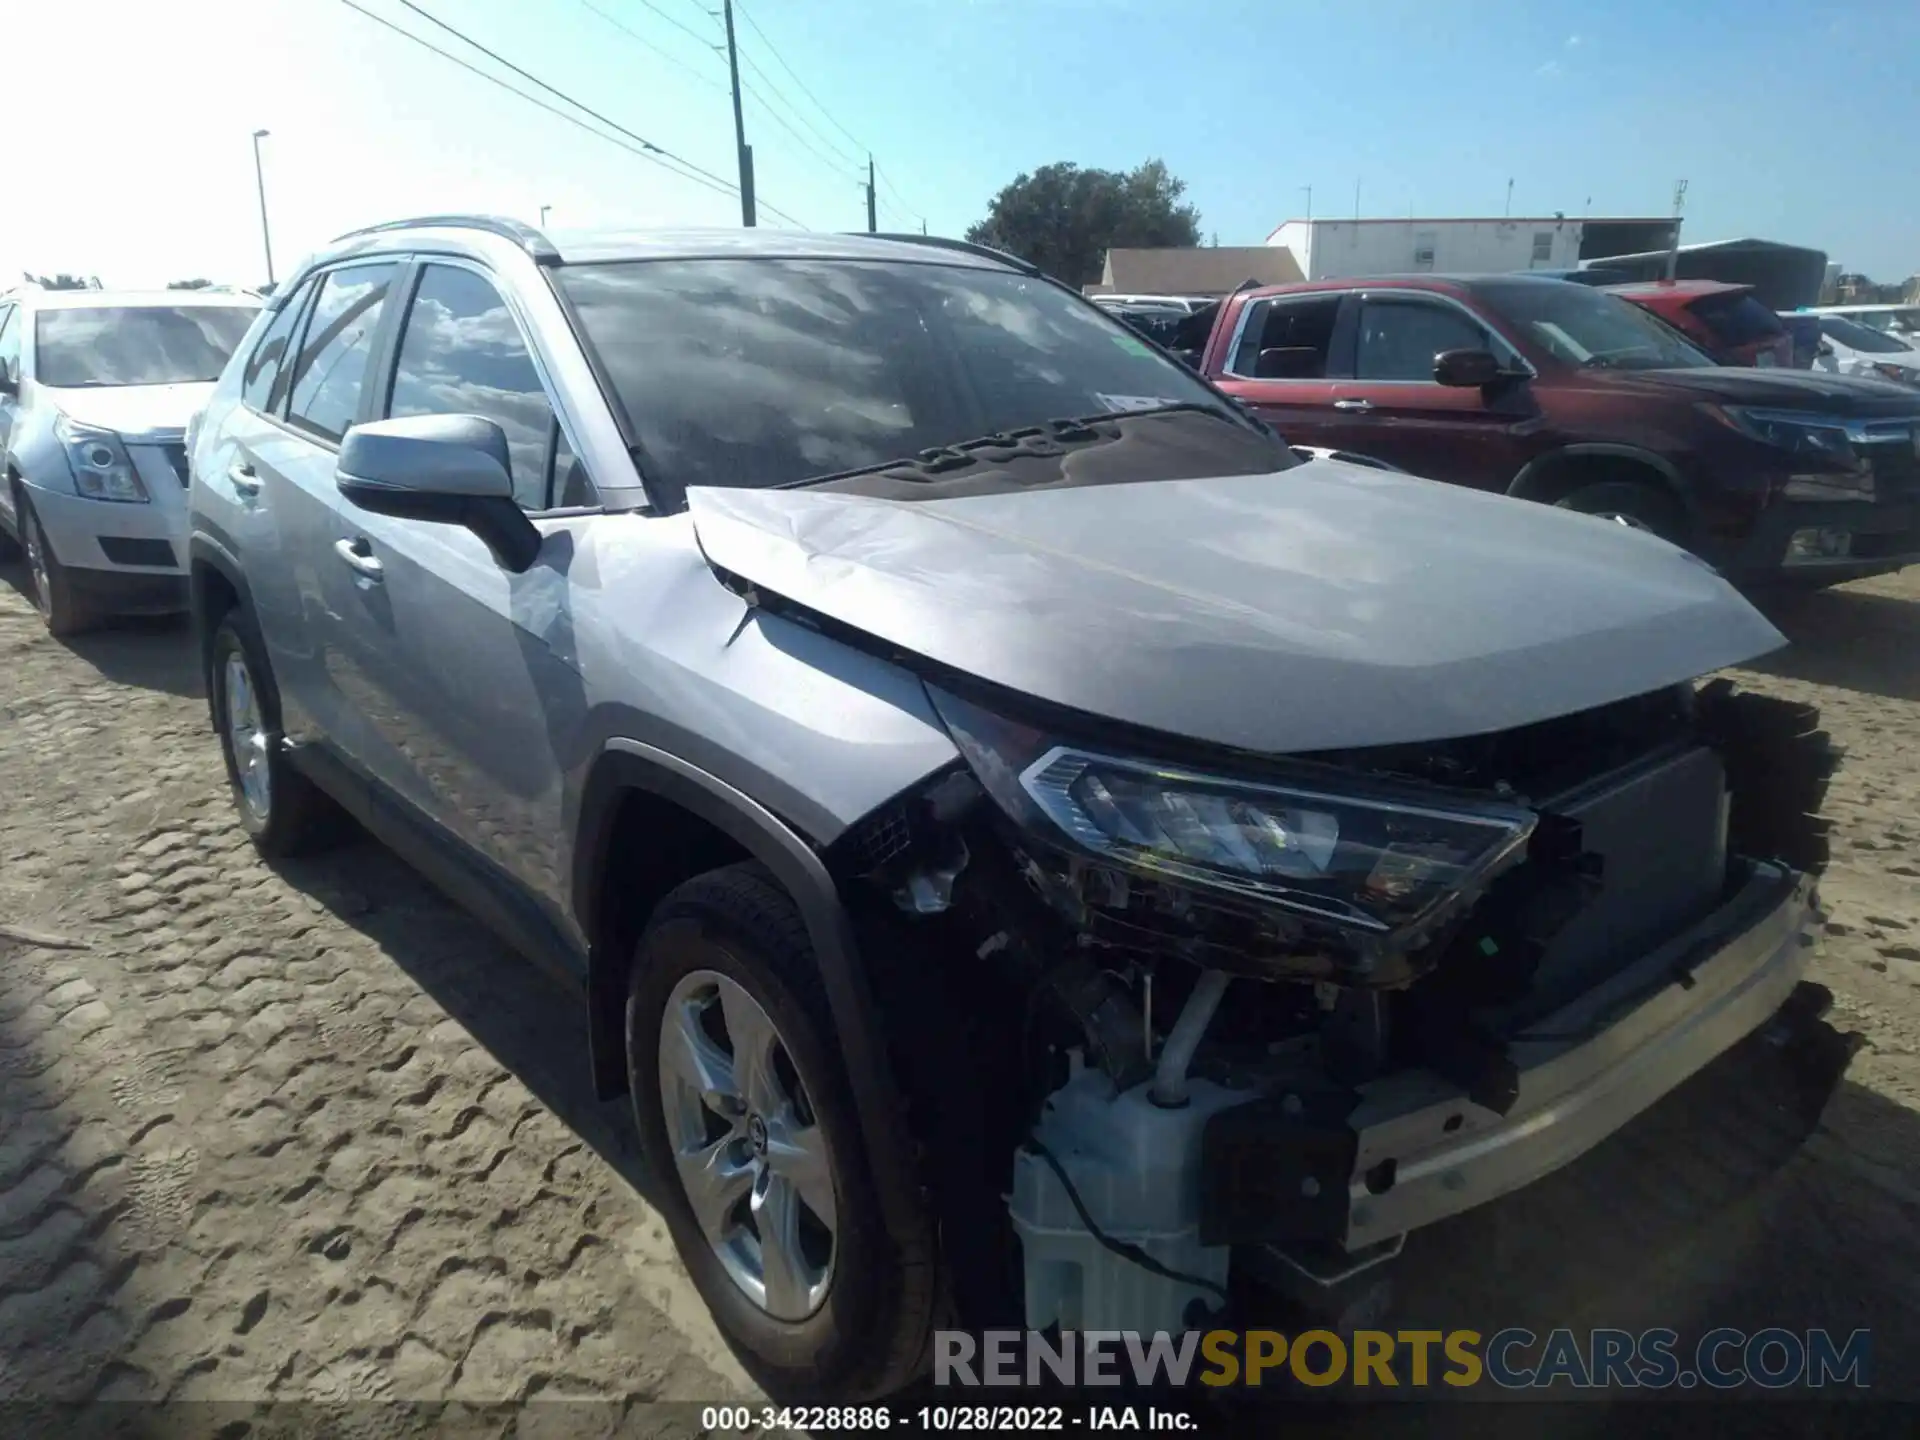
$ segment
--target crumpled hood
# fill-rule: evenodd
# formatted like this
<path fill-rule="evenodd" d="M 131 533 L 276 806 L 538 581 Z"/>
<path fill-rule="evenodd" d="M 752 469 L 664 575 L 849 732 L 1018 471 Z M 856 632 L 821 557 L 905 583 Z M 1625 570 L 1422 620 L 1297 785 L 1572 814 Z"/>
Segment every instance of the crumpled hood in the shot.
<path fill-rule="evenodd" d="M 41 387 L 55 406 L 74 421 L 118 432 L 128 438 L 179 438 L 191 418 L 211 399 L 216 382 L 194 382 L 162 385 L 78 387 Z"/>
<path fill-rule="evenodd" d="M 712 566 L 896 647 L 1019 693 L 1172 735 L 1269 754 L 1402 743 L 1502 730 L 1678 683 L 1784 645 L 1777 630 L 1704 564 L 1662 541 L 1607 521 L 1330 460 L 1268 475 L 1047 489 L 913 502 L 810 490 L 691 489 L 688 497 L 698 541 Z"/>

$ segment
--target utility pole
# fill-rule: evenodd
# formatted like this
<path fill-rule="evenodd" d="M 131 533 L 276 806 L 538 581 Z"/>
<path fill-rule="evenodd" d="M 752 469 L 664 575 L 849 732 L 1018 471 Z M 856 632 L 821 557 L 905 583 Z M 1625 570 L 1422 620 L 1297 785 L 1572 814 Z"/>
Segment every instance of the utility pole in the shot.
<path fill-rule="evenodd" d="M 1511 214 L 1511 201 L 1514 184 L 1514 180 L 1511 177 L 1507 183 L 1506 198 L 1504 216 L 1510 218 Z"/>
<path fill-rule="evenodd" d="M 270 134 L 269 130 L 259 129 L 252 133 L 253 149 L 256 166 L 256 178 L 268 285 L 273 286 L 275 282 L 261 157 L 260 140 Z"/>
<path fill-rule="evenodd" d="M 1664 278 L 1670 282 L 1676 278 L 1681 218 L 1688 181 L 1683 178 L 1676 182 L 1673 197 L 1673 224 L 1671 230 Z"/>
<path fill-rule="evenodd" d="M 1305 220 L 1310 224 L 1312 220 L 1312 186 L 1308 185 L 1300 188 L 1304 191 L 1306 199 L 1306 213 Z"/>
<path fill-rule="evenodd" d="M 876 195 L 875 186 L 875 166 L 873 158 L 870 152 L 867 170 L 866 191 L 867 219 L 868 234 L 877 233 Z"/>
<path fill-rule="evenodd" d="M 1360 208 L 1361 180 L 1357 176 L 1355 184 L 1354 219 L 1357 222 L 1360 218 Z"/>
<path fill-rule="evenodd" d="M 732 0 L 722 0 L 736 137 L 738 170 L 743 226 L 751 228 L 757 225 L 756 216 L 752 152 L 745 139 L 741 92 L 733 18 Z"/>

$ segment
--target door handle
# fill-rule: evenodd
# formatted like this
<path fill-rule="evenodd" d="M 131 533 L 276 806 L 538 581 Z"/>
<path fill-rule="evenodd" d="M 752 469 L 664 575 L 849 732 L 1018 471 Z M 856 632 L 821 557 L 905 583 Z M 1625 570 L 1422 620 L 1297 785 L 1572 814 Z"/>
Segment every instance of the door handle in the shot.
<path fill-rule="evenodd" d="M 259 494 L 262 482 L 249 461 L 235 461 L 228 469 L 228 478 L 238 492 L 243 496 L 250 497 Z"/>
<path fill-rule="evenodd" d="M 1352 412 L 1362 412 L 1369 411 L 1374 408 L 1372 401 L 1362 398 L 1344 398 L 1335 400 L 1332 407 L 1335 411 Z"/>
<path fill-rule="evenodd" d="M 362 537 L 336 541 L 334 547 L 336 555 L 360 576 L 368 581 L 377 583 L 383 580 L 383 567 L 381 561 L 371 553 L 370 543 Z"/>

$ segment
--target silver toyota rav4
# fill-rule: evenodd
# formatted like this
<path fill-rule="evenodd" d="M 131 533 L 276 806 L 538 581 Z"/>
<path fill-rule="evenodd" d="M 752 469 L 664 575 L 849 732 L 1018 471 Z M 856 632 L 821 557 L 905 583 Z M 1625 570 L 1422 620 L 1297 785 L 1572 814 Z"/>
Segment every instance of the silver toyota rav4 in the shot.
<path fill-rule="evenodd" d="M 270 856 L 319 840 L 344 809 L 579 991 L 602 1092 L 627 1094 L 679 1251 L 729 1340 L 775 1394 L 846 1398 L 894 1391 L 927 1363 L 936 1316 L 1004 1318 L 1033 1329 L 1183 1331 L 1263 1279 L 1305 1295 L 1390 1269 L 1403 1236 L 1557 1170 L 1748 1037 L 1785 1044 L 1820 1029 L 1823 992 L 1805 982 L 1826 843 L 1817 814 L 1836 757 L 1810 711 L 1700 678 L 1780 646 L 1781 635 L 1704 564 L 1654 537 L 1597 519 L 1290 451 L 1279 437 L 1083 298 L 1011 258 L 956 242 L 744 232 L 549 236 L 488 217 L 435 217 L 351 233 L 298 269 L 242 344 L 191 438 L 191 583 L 212 708 L 242 822 Z"/>

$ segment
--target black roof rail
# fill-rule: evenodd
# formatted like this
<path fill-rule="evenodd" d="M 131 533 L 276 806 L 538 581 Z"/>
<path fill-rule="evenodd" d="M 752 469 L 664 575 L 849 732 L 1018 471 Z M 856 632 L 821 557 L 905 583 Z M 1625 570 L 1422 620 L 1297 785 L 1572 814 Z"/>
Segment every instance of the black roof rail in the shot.
<path fill-rule="evenodd" d="M 390 221 L 358 228 L 336 237 L 335 243 L 359 237 L 407 229 L 426 228 L 456 228 L 482 231 L 511 241 L 522 247 L 539 264 L 556 264 L 561 258 L 559 251 L 540 230 L 523 222 L 505 217 L 480 214 L 436 214 Z"/>
<path fill-rule="evenodd" d="M 1041 276 L 1042 272 L 1038 266 L 1006 252 L 982 245 L 954 238 L 910 233 L 894 233 L 846 232 L 849 234 L 879 240 L 922 245 L 970 254 L 1006 265 L 1028 275 Z"/>

